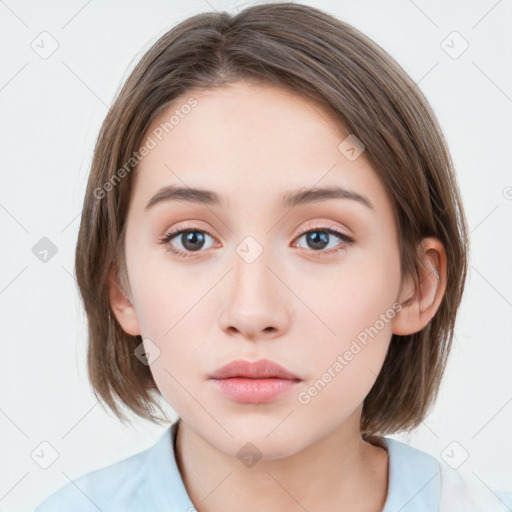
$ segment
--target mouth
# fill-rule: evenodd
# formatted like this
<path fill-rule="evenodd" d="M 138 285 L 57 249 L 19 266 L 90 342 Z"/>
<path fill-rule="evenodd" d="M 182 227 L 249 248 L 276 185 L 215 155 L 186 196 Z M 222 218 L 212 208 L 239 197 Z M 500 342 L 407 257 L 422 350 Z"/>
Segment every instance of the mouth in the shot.
<path fill-rule="evenodd" d="M 220 368 L 211 375 L 210 379 L 218 390 L 226 397 L 236 402 L 249 404 L 266 403 L 276 399 L 296 386 L 302 379 L 275 362 L 263 359 L 255 362 L 236 360 Z"/>

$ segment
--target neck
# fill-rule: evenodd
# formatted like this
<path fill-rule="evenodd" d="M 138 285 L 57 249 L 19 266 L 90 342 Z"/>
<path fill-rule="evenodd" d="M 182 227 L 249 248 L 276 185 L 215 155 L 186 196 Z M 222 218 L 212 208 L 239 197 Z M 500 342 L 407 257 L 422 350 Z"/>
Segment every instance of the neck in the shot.
<path fill-rule="evenodd" d="M 198 512 L 229 512 L 243 510 L 247 512 L 283 512 L 311 510 L 335 510 L 339 512 L 380 512 L 384 506 L 388 487 L 388 458 L 386 450 L 370 444 L 362 440 L 359 429 L 360 409 L 337 428 L 293 455 L 276 459 L 262 459 L 251 465 L 245 465 L 237 458 L 220 451 L 198 435 L 180 420 L 176 442 L 176 460 L 188 494 Z"/>

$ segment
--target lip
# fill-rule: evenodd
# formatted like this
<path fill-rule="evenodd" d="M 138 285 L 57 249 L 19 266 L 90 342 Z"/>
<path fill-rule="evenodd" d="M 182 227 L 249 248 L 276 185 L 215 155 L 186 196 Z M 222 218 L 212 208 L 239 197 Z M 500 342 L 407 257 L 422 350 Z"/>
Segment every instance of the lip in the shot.
<path fill-rule="evenodd" d="M 265 403 L 273 400 L 295 387 L 302 379 L 282 366 L 270 360 L 263 359 L 253 362 L 242 360 L 235 360 L 220 368 L 213 373 L 210 378 L 217 389 L 230 399 L 240 403 Z"/>
<path fill-rule="evenodd" d="M 264 359 L 252 362 L 241 359 L 237 359 L 223 366 L 214 372 L 210 377 L 214 379 L 223 379 L 237 377 L 241 377 L 255 379 L 261 379 L 276 378 L 292 380 L 302 380 L 297 376 L 282 366 L 270 360 Z"/>

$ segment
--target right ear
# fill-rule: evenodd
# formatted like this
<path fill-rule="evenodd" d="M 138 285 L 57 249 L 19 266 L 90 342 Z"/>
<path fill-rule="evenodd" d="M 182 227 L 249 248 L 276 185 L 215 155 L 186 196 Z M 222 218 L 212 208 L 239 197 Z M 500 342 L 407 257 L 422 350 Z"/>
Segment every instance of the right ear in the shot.
<path fill-rule="evenodd" d="M 135 309 L 130 301 L 125 294 L 117 278 L 116 272 L 113 266 L 109 272 L 108 283 L 109 299 L 113 313 L 124 331 L 133 336 L 140 335 L 141 331 Z"/>

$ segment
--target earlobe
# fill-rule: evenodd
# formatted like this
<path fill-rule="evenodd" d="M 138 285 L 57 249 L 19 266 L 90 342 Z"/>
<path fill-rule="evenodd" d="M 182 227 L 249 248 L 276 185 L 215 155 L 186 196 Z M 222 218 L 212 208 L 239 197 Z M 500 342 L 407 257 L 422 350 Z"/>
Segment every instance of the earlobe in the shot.
<path fill-rule="evenodd" d="M 126 295 L 117 279 L 116 273 L 114 268 L 112 268 L 109 273 L 108 283 L 109 293 L 109 301 L 113 312 L 117 320 L 125 332 L 133 336 L 140 335 L 141 331 L 135 309 L 128 297 Z"/>
<path fill-rule="evenodd" d="M 425 327 L 435 314 L 441 303 L 446 288 L 447 272 L 447 261 L 446 252 L 440 240 L 431 237 L 423 239 L 420 249 L 421 259 L 418 270 L 419 276 L 418 284 L 414 283 L 412 277 L 408 277 L 407 281 L 399 298 L 402 308 L 397 314 L 393 323 L 393 333 L 399 335 L 408 335 L 419 331 Z"/>

